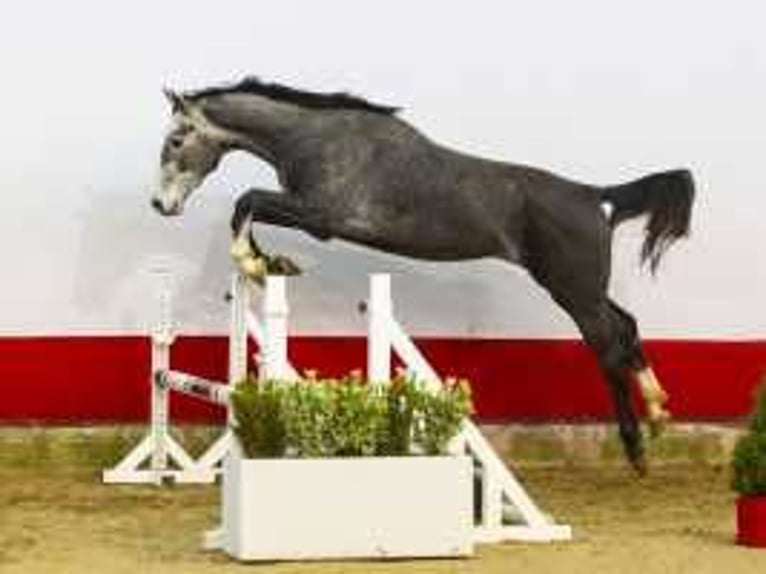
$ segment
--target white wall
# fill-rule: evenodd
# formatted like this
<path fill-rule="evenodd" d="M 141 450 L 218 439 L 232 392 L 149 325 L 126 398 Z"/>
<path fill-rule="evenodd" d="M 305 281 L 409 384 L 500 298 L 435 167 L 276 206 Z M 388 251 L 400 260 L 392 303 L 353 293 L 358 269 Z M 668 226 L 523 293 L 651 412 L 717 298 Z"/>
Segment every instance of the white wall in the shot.
<path fill-rule="evenodd" d="M 640 225 L 628 225 L 617 237 L 613 289 L 617 298 L 637 313 L 646 336 L 691 338 L 762 337 L 766 334 L 766 309 L 761 296 L 766 277 L 766 172 L 763 157 L 766 141 L 766 5 L 758 1 L 696 2 L 691 0 L 627 2 L 607 0 L 361 2 L 352 0 L 103 2 L 98 0 L 34 1 L 6 6 L 0 25 L 0 192 L 3 220 L 0 230 L 0 259 L 6 267 L 0 287 L 0 334 L 136 333 L 146 326 L 152 265 L 169 258 L 180 273 L 182 328 L 194 332 L 223 331 L 227 312 L 221 298 L 228 279 L 227 220 L 237 190 L 274 181 L 271 172 L 248 157 L 232 157 L 196 195 L 182 221 L 166 221 L 150 212 L 148 201 L 168 112 L 160 87 L 195 88 L 252 74 L 315 90 L 347 89 L 371 99 L 406 106 L 405 117 L 438 140 L 470 152 L 549 168 L 571 177 L 597 183 L 619 182 L 660 168 L 692 167 L 699 185 L 692 240 L 672 252 L 656 281 L 637 269 Z M 307 279 L 293 285 L 294 326 L 301 332 L 351 332 L 363 327 L 353 308 L 364 293 L 366 271 L 388 269 L 397 273 L 395 290 L 401 315 L 416 333 L 540 337 L 573 335 L 571 324 L 522 273 L 495 262 L 463 264 L 417 264 L 338 243 L 319 244 L 294 232 L 263 230 L 266 243 L 293 254 L 307 269 Z"/>

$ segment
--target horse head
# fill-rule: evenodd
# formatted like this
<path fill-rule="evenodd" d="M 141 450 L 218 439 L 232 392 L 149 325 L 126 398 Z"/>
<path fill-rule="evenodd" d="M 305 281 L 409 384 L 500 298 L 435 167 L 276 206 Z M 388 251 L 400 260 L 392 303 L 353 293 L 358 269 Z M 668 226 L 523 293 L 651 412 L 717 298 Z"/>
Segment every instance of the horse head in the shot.
<path fill-rule="evenodd" d="M 167 216 L 181 215 L 186 200 L 202 183 L 208 174 L 215 170 L 225 152 L 230 148 L 228 139 L 224 131 L 216 128 L 205 116 L 199 104 L 181 94 L 165 89 L 165 94 L 171 105 L 173 119 L 169 130 L 164 139 L 161 154 L 161 164 L 160 187 L 152 197 L 151 204 L 160 214 Z"/>

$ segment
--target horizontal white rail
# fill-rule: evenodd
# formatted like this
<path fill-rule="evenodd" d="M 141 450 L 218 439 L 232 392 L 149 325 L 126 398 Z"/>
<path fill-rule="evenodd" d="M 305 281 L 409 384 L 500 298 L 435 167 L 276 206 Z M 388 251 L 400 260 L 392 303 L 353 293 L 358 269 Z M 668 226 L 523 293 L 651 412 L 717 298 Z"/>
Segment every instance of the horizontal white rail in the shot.
<path fill-rule="evenodd" d="M 171 389 L 176 392 L 191 396 L 201 400 L 214 403 L 223 406 L 228 406 L 231 392 L 231 388 L 227 385 L 207 380 L 187 373 L 176 371 L 159 371 L 155 373 L 155 383 L 161 387 Z"/>

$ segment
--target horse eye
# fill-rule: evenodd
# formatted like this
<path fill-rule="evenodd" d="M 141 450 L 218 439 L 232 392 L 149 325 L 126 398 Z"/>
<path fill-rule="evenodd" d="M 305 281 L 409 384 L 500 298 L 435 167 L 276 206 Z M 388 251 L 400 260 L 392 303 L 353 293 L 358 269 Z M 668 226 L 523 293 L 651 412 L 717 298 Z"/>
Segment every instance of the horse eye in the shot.
<path fill-rule="evenodd" d="M 169 140 L 169 143 L 170 147 L 176 149 L 182 147 L 184 140 L 182 137 L 174 137 Z"/>

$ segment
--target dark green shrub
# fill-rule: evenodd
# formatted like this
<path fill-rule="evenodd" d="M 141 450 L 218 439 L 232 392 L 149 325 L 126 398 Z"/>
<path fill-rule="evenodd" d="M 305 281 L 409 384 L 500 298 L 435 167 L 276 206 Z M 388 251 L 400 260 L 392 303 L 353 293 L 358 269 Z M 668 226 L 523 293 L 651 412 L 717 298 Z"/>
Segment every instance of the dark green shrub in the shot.
<path fill-rule="evenodd" d="M 745 496 L 758 495 L 766 495 L 766 377 L 756 394 L 756 403 L 750 418 L 746 434 L 739 438 L 734 448 L 732 460 L 732 488 L 741 495 Z"/>
<path fill-rule="evenodd" d="M 275 381 L 258 381 L 250 376 L 237 385 L 230 397 L 234 414 L 233 430 L 243 448 L 246 458 L 279 458 L 285 456 L 287 445 L 287 430 L 285 414 L 285 386 Z"/>

